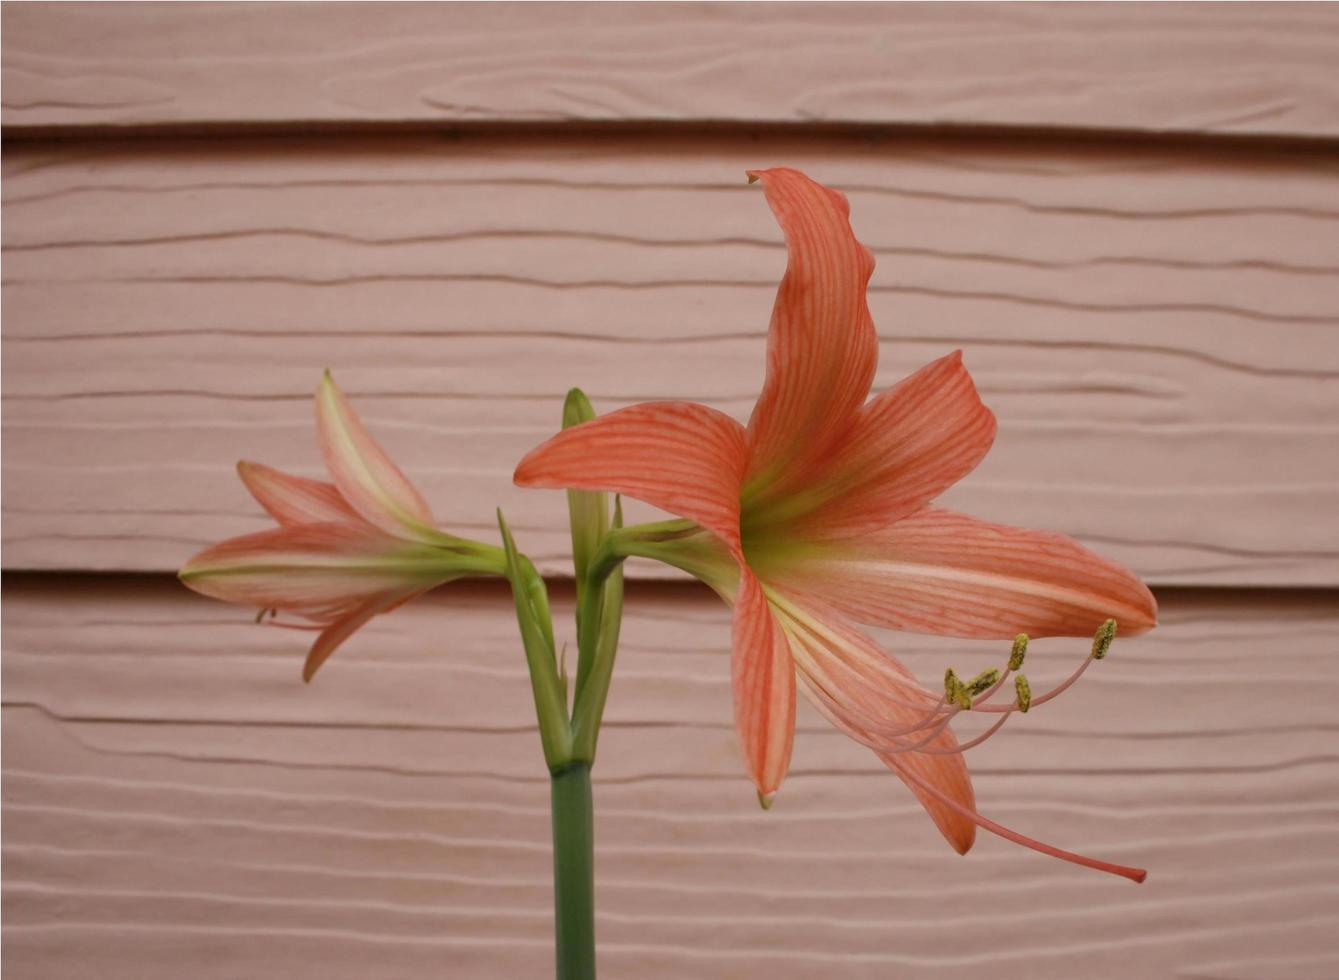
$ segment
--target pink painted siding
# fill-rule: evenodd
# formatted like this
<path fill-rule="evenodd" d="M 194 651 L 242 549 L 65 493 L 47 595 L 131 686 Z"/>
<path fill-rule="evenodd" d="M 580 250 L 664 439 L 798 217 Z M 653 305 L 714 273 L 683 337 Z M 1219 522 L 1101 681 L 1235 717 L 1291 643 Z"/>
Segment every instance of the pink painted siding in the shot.
<path fill-rule="evenodd" d="M 986 812 L 1050 840 L 1152 869 L 1141 889 L 984 840 L 966 860 L 948 852 L 905 791 L 868 753 L 804 713 L 793 774 L 772 813 L 760 814 L 738 760 L 729 715 L 726 612 L 708 593 L 639 567 L 597 775 L 601 962 L 605 977 L 794 977 L 1207 978 L 1307 980 L 1339 974 L 1332 933 L 1339 916 L 1339 720 L 1330 668 L 1339 634 L 1339 194 L 1336 6 L 1252 5 L 6 5 L 3 10 L 4 969 L 21 978 L 544 976 L 551 928 L 545 778 L 506 596 L 491 585 L 459 584 L 367 628 L 306 688 L 298 681 L 303 639 L 184 592 L 169 575 L 199 545 L 265 524 L 231 473 L 243 455 L 316 473 L 309 396 L 327 365 L 453 529 L 484 537 L 500 502 L 527 548 L 557 577 L 565 567 L 562 496 L 510 488 L 514 460 L 556 426 L 562 392 L 581 383 L 602 411 L 651 397 L 690 396 L 742 417 L 759 385 L 768 311 L 785 252 L 745 167 L 788 162 L 848 192 L 857 231 L 879 258 L 870 301 L 883 342 L 879 386 L 959 346 L 1002 424 L 995 452 L 949 501 L 986 517 L 1067 531 L 1138 568 L 1159 588 L 1163 625 L 1117 650 L 1084 684 L 976 755 L 977 789 Z M 996 662 L 995 645 L 881 636 L 923 679 Z M 1063 674 L 1083 644 L 1037 643 L 1034 683 Z M 555 582 L 560 632 L 571 619 L 567 585 Z"/>

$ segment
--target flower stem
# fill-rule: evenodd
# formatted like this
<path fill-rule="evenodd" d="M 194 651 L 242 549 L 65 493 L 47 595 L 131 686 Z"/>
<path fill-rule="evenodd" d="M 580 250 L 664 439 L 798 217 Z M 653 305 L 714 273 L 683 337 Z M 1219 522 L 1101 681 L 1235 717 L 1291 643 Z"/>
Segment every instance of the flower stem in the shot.
<path fill-rule="evenodd" d="M 587 763 L 575 763 L 553 773 L 551 780 L 551 798 L 554 852 L 555 918 L 557 973 L 558 980 L 595 980 L 593 837 L 593 819 L 590 768 Z"/>

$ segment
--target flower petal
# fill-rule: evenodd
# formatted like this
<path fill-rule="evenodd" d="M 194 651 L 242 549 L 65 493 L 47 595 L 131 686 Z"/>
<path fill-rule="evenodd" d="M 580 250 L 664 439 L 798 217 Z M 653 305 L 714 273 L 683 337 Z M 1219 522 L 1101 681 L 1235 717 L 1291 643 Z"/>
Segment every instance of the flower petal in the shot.
<path fill-rule="evenodd" d="M 761 182 L 768 202 L 782 228 L 788 248 L 788 265 L 776 296 L 769 335 L 766 381 L 749 423 L 750 460 L 748 470 L 749 494 L 784 495 L 787 489 L 801 485 L 854 420 L 873 379 L 878 353 L 877 338 L 866 302 L 866 288 L 874 266 L 873 255 L 855 239 L 849 221 L 849 206 L 844 196 L 817 183 L 798 171 L 782 168 L 749 173 Z"/>
<path fill-rule="evenodd" d="M 926 740 L 923 747 L 936 750 L 936 755 L 910 751 L 895 752 L 898 742 L 879 731 L 904 730 L 922 723 L 941 701 L 920 685 L 905 667 L 879 649 L 866 635 L 845 625 L 835 614 L 819 605 L 803 608 L 785 601 L 780 613 L 805 693 L 824 716 L 847 735 L 874 749 L 877 755 L 914 792 L 945 838 L 960 853 L 966 853 L 975 840 L 975 824 L 903 775 L 907 769 L 971 812 L 976 808 L 968 767 L 947 724 L 935 733 L 935 725 L 901 738 L 903 742 Z M 877 750 L 883 742 L 890 751 Z"/>
<path fill-rule="evenodd" d="M 316 402 L 318 437 L 327 467 L 344 499 L 368 522 L 397 537 L 428 542 L 440 541 L 443 535 L 435 529 L 435 520 L 427 504 L 407 478 L 368 432 L 327 370 L 317 391 Z"/>
<path fill-rule="evenodd" d="M 237 473 L 247 488 L 264 509 L 282 525 L 291 526 L 320 523 L 341 523 L 364 524 L 362 517 L 352 509 L 333 484 L 288 474 L 268 466 L 247 461 L 237 463 Z"/>
<path fill-rule="evenodd" d="M 818 598 L 859 622 L 902 630 L 976 638 L 1009 638 L 1022 631 L 1032 635 L 1089 635 L 1107 618 L 1116 618 L 1121 635 L 1140 634 L 1156 624 L 1157 605 L 1150 591 L 1130 569 L 1093 553 L 1065 535 L 992 524 L 946 509 L 926 508 L 886 529 L 849 540 L 817 545 L 802 558 L 770 573 L 792 591 Z"/>
<path fill-rule="evenodd" d="M 996 432 L 995 417 L 980 399 L 970 374 L 962 364 L 961 351 L 956 351 L 918 370 L 865 405 L 845 441 L 834 451 L 824 474 L 805 491 L 820 502 L 791 526 L 800 533 L 824 537 L 847 537 L 875 531 L 919 510 L 977 466 L 992 445 Z"/>
<path fill-rule="evenodd" d="M 341 644 L 376 615 L 401 604 L 417 593 L 407 595 L 393 592 L 375 595 L 354 607 L 338 620 L 332 623 L 323 630 L 311 648 L 304 663 L 303 672 L 304 681 L 310 682 L 316 672 Z"/>
<path fill-rule="evenodd" d="M 794 668 L 785 634 L 777 622 L 756 578 L 745 566 L 741 566 L 739 589 L 735 601 L 732 634 L 732 684 L 736 725 L 749 773 L 757 788 L 761 802 L 767 807 L 788 771 L 794 734 L 796 689 Z"/>
<path fill-rule="evenodd" d="M 181 569 L 180 578 L 189 588 L 211 597 L 255 607 L 283 609 L 321 622 L 344 614 L 349 607 L 376 595 L 414 591 L 447 581 L 463 573 L 451 566 L 453 556 L 391 537 L 370 526 L 329 523 L 286 527 L 230 539 L 198 553 Z"/>
<path fill-rule="evenodd" d="M 739 547 L 739 500 L 745 456 L 744 429 L 738 422 L 712 408 L 688 402 L 658 402 L 631 406 L 564 430 L 530 452 L 516 468 L 514 479 L 519 486 L 620 492 L 693 521 L 720 536 L 737 554 Z"/>

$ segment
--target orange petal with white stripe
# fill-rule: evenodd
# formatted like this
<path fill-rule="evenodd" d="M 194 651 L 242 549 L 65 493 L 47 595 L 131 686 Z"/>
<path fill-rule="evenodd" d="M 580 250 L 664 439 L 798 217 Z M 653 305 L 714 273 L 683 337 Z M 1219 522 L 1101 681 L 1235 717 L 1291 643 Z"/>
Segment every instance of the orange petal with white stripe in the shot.
<path fill-rule="evenodd" d="M 277 608 L 318 620 L 345 613 L 349 607 L 378 594 L 411 592 L 450 580 L 464 573 L 450 564 L 454 556 L 391 537 L 370 526 L 329 523 L 286 527 L 230 539 L 199 552 L 182 569 L 178 576 L 191 589 L 214 598 L 261 608 Z"/>
<path fill-rule="evenodd" d="M 518 486 L 619 492 L 693 521 L 716 534 L 739 554 L 739 501 L 745 454 L 744 429 L 738 422 L 712 408 L 688 402 L 653 402 L 625 408 L 564 430 L 529 453 L 516 468 L 514 479 Z"/>
<path fill-rule="evenodd" d="M 1011 638 L 1022 631 L 1032 635 L 1089 635 L 1108 618 L 1115 618 L 1122 636 L 1142 633 L 1156 624 L 1157 606 L 1153 595 L 1133 571 L 1087 549 L 1065 535 L 988 523 L 950 510 L 927 508 L 887 528 L 842 542 L 827 542 L 806 552 L 804 559 L 770 572 L 792 592 L 817 598 L 859 622 L 902 630 L 974 638 Z"/>
<path fill-rule="evenodd" d="M 243 483 L 264 509 L 282 525 L 289 526 L 323 523 L 340 523 L 365 524 L 364 520 L 347 502 L 334 484 L 288 474 L 268 466 L 247 461 L 237 463 L 237 471 Z"/>
<path fill-rule="evenodd" d="M 874 267 L 873 255 L 853 236 L 846 198 L 795 170 L 781 168 L 749 173 L 750 178 L 760 180 L 767 200 L 785 235 L 789 260 L 776 297 L 770 326 L 765 384 L 749 423 L 749 491 L 771 497 L 803 484 L 850 425 L 867 396 L 877 363 L 878 341 L 866 302 L 866 288 Z"/>
<path fill-rule="evenodd" d="M 352 608 L 322 631 L 311 648 L 304 663 L 303 672 L 304 681 L 310 682 L 316 672 L 341 644 L 375 616 L 401 604 L 416 593 L 405 594 L 392 592 L 372 596 Z"/>
<path fill-rule="evenodd" d="M 768 806 L 788 771 L 794 735 L 796 694 L 795 673 L 788 642 L 770 607 L 756 578 L 745 566 L 741 566 L 739 588 L 735 601 L 732 631 L 732 684 L 736 725 L 748 770 L 764 806 Z"/>
<path fill-rule="evenodd" d="M 796 670 L 812 703 L 835 727 L 873 750 L 910 787 L 945 838 L 960 853 L 966 853 L 975 840 L 975 824 L 957 809 L 946 805 L 904 775 L 905 768 L 968 811 L 975 811 L 975 801 L 969 773 L 951 729 L 946 725 L 936 731 L 934 725 L 907 737 L 937 754 L 910 751 L 894 752 L 899 742 L 880 733 L 913 727 L 935 709 L 941 700 L 921 686 L 905 667 L 879 649 L 869 638 L 817 604 L 804 609 L 784 599 L 780 614 L 788 634 Z M 879 744 L 886 743 L 889 751 L 879 752 Z"/>
<path fill-rule="evenodd" d="M 810 513 L 794 520 L 794 532 L 819 537 L 847 537 L 878 530 L 919 510 L 975 468 L 991 448 L 996 432 L 996 418 L 982 402 L 958 350 L 925 366 L 864 405 L 852 429 L 805 492 L 821 501 Z"/>
<path fill-rule="evenodd" d="M 318 437 L 327 468 L 340 492 L 350 505 L 367 521 L 386 532 L 401 538 L 428 542 L 441 541 L 443 537 L 425 500 L 369 433 L 327 370 L 317 391 L 316 406 Z"/>

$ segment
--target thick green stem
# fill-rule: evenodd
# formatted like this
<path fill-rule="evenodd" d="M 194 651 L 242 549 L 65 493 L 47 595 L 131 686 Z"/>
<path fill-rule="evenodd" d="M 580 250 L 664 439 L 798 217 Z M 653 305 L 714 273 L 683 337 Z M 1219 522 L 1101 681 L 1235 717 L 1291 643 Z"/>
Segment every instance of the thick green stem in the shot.
<path fill-rule="evenodd" d="M 595 980 L 593 839 L 593 821 L 590 767 L 584 763 L 576 763 L 552 774 L 551 789 L 554 859 L 557 980 Z"/>

